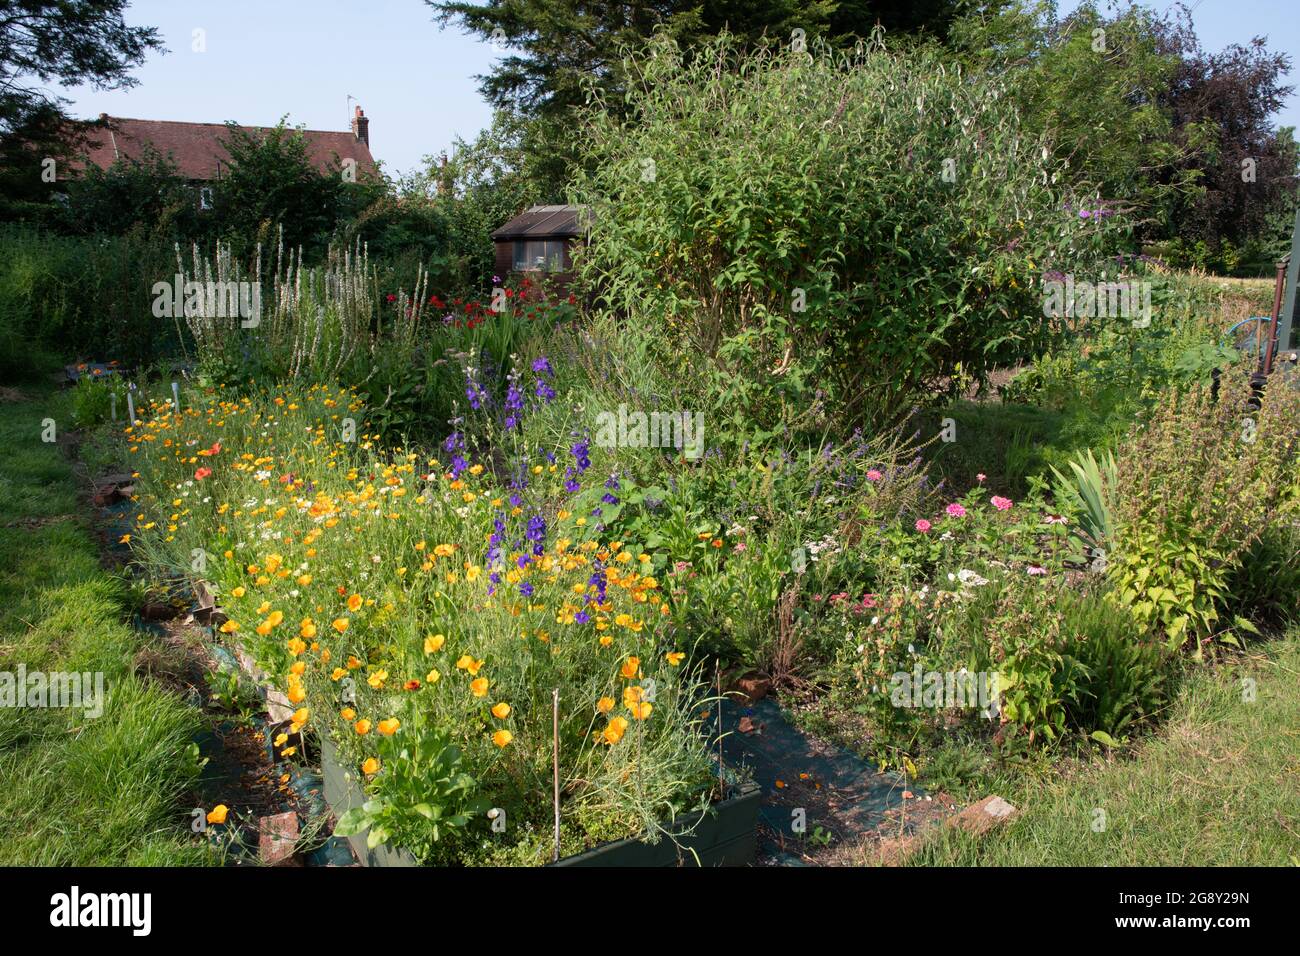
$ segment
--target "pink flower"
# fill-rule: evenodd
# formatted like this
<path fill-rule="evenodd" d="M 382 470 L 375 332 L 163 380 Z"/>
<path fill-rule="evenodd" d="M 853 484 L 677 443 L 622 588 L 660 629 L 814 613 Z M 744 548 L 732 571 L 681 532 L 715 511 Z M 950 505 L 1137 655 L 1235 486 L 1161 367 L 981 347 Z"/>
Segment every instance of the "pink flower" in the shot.
<path fill-rule="evenodd" d="M 829 600 L 834 603 L 837 603 L 846 599 L 847 597 L 847 592 L 839 592 L 841 593 L 834 594 L 830 596 Z"/>
<path fill-rule="evenodd" d="M 875 469 L 870 469 L 866 474 L 867 480 L 874 482 L 881 480 L 883 476 L 881 472 Z"/>
<path fill-rule="evenodd" d="M 1030 565 L 1027 569 L 1028 574 L 1032 576 L 1046 575 L 1048 573 L 1046 569 L 1040 566 Z"/>
<path fill-rule="evenodd" d="M 875 608 L 877 604 L 875 595 L 870 593 L 864 593 L 861 604 L 866 608 Z"/>
<path fill-rule="evenodd" d="M 921 533 L 925 533 L 931 530 L 932 525 L 928 520 L 922 519 L 918 519 L 915 523 L 915 530 Z"/>
<path fill-rule="evenodd" d="M 1004 511 L 1008 510 L 1013 506 L 1013 502 L 1009 499 L 995 495 L 991 499 L 991 503 L 995 506 L 998 511 Z"/>
<path fill-rule="evenodd" d="M 1050 516 L 1050 515 L 1045 518 L 1045 523 L 1051 525 L 1057 525 L 1055 524 L 1065 525 L 1067 522 L 1065 516 Z"/>
<path fill-rule="evenodd" d="M 734 552 L 741 552 L 745 551 L 746 547 L 745 542 L 737 542 L 733 548 Z"/>
<path fill-rule="evenodd" d="M 976 477 L 977 477 L 977 481 L 981 484 L 986 480 L 986 475 L 983 473 L 978 473 Z"/>
<path fill-rule="evenodd" d="M 948 505 L 945 510 L 947 515 L 954 517 L 964 517 L 967 513 L 965 508 L 960 504 L 955 502 Z"/>
<path fill-rule="evenodd" d="M 200 481 L 209 477 L 212 473 L 212 469 L 205 467 L 199 467 L 194 474 L 195 479 Z"/>

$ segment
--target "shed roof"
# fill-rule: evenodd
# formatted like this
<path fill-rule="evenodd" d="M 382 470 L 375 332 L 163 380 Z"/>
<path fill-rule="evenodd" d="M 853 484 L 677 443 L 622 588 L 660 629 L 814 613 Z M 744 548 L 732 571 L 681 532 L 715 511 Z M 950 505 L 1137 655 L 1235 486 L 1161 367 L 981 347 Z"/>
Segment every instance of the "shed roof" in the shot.
<path fill-rule="evenodd" d="M 524 238 L 571 237 L 581 235 L 588 225 L 589 213 L 587 207 L 574 205 L 538 205 L 530 208 L 491 233 L 493 240 Z"/>

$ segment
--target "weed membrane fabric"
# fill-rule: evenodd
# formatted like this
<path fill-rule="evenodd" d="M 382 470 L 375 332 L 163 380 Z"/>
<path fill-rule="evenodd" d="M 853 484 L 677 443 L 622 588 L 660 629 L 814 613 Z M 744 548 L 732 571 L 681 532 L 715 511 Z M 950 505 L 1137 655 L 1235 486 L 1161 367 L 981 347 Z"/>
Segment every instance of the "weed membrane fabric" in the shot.
<path fill-rule="evenodd" d="M 733 767 L 745 769 L 762 788 L 759 845 L 761 863 L 773 865 L 805 866 L 801 853 L 830 841 L 838 844 L 859 843 L 884 823 L 890 812 L 903 806 L 909 787 L 901 776 L 879 772 L 871 763 L 849 752 L 814 739 L 793 725 L 775 700 L 768 698 L 744 705 L 728 701 L 722 707 L 723 759 Z M 913 827 L 905 821 L 902 832 L 911 832 Z"/>

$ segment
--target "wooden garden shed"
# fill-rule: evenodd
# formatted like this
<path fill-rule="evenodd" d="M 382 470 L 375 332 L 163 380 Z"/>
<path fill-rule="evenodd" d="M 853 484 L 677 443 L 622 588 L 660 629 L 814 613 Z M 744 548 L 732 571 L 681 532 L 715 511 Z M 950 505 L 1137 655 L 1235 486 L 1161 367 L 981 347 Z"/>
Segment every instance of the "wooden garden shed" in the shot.
<path fill-rule="evenodd" d="M 590 219 L 585 207 L 573 205 L 538 205 L 530 208 L 495 230 L 491 235 L 495 245 L 495 273 L 503 278 L 509 275 L 544 275 L 561 289 L 567 288 L 571 276 L 573 244 L 583 240 Z"/>

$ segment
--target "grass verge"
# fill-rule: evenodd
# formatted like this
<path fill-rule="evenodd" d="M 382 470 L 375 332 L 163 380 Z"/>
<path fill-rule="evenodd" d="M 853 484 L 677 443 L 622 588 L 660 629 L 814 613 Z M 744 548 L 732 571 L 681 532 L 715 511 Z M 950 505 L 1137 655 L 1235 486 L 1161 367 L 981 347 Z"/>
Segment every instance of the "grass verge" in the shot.
<path fill-rule="evenodd" d="M 1014 823 L 980 840 L 952 830 L 934 834 L 909 861 L 911 865 L 952 866 L 1133 866 L 1300 865 L 1300 629 L 1293 629 L 1287 636 L 1258 648 L 1256 653 L 1237 666 L 1193 673 L 1186 679 L 1165 724 L 1156 734 L 1139 744 L 1132 755 L 1086 765 L 1073 773 L 1026 782 L 1023 792 L 1004 794 L 1024 810 Z"/>
<path fill-rule="evenodd" d="M 103 714 L 92 718 L 85 707 L 0 707 L 0 865 L 181 865 L 207 862 L 207 851 L 189 839 L 182 797 L 192 787 L 199 770 L 190 740 L 201 724 L 201 712 L 174 693 L 136 674 L 133 661 L 151 639 L 125 623 L 125 585 L 99 565 L 96 542 L 84 519 L 71 466 L 57 445 L 41 442 L 42 419 L 68 422 L 65 395 L 51 395 L 32 400 L 0 402 L 0 488 L 7 516 L 0 528 L 0 671 L 103 673 Z"/>

